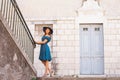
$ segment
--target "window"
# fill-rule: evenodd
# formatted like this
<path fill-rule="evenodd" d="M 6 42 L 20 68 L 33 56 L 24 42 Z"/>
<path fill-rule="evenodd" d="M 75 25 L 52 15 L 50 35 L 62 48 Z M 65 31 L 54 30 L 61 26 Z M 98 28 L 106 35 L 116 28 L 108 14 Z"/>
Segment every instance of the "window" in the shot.
<path fill-rule="evenodd" d="M 83 28 L 83 31 L 88 31 L 88 28 Z"/>
<path fill-rule="evenodd" d="M 100 28 L 95 28 L 95 31 L 100 31 Z"/>

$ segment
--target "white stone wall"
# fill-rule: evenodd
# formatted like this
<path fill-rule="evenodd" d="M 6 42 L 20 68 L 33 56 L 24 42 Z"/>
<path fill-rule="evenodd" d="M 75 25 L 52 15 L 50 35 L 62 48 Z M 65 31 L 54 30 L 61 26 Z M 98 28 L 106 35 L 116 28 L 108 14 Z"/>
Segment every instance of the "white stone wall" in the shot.
<path fill-rule="evenodd" d="M 76 10 L 81 7 L 83 0 L 26 0 L 20 1 L 22 0 L 15 0 L 17 1 L 21 11 L 22 11 L 23 14 L 26 19 L 29 20 L 34 19 L 38 19 L 38 20 L 42 18 L 43 17 L 61 17 L 66 16 L 64 17 L 69 16 L 69 17 L 73 16 L 76 16 Z M 105 11 L 105 15 L 108 16 L 119 16 L 120 12 L 120 4 L 119 6 L 120 0 L 96 0 L 99 1 L 100 5 Z"/>
<path fill-rule="evenodd" d="M 69 19 L 69 18 L 65 20 L 59 19 L 61 20 L 56 20 L 53 24 L 53 28 L 54 32 L 53 37 L 53 54 L 52 52 L 53 59 L 52 63 L 53 67 L 51 67 L 55 70 L 55 74 L 58 75 L 72 75 L 76 74 L 79 75 L 80 69 L 80 44 L 80 40 L 79 35 L 80 37 L 79 30 L 79 24 L 77 23 L 76 25 L 75 20 L 76 19 Z M 120 76 L 120 18 L 116 17 L 117 18 L 108 18 L 103 25 L 104 37 L 104 67 L 105 75 L 110 76 Z M 38 72 L 38 76 L 41 76 L 44 72 L 44 67 L 40 61 L 38 59 L 39 54 L 39 46 L 37 46 L 37 47 L 34 54 L 38 55 L 38 56 L 34 57 L 35 58 L 35 62 L 34 65 L 36 69 Z M 36 35 L 34 33 L 34 26 L 35 24 L 28 23 L 30 29 L 32 33 L 32 34 Z"/>
<path fill-rule="evenodd" d="M 53 53 L 55 54 L 54 58 L 55 57 L 56 70 L 57 69 L 55 74 L 58 75 L 70 75 L 79 74 L 79 58 L 77 57 L 81 57 L 77 54 L 79 54 L 79 30 L 78 28 L 80 27 L 75 27 L 75 20 L 64 20 L 62 21 L 58 20 L 53 26 L 54 31 L 53 40 L 54 47 L 53 48 Z"/>
<path fill-rule="evenodd" d="M 104 53 L 105 59 L 104 57 L 105 67 L 105 74 L 109 76 L 115 76 L 120 75 L 120 19 L 115 18 L 111 19 L 113 18 L 109 19 L 108 20 L 107 26 L 104 27 Z"/>
<path fill-rule="evenodd" d="M 51 24 L 53 24 L 53 28 L 54 32 L 53 37 L 53 50 L 52 57 L 53 55 L 52 67 L 55 71 L 55 74 L 58 75 L 72 75 L 76 74 L 79 75 L 80 69 L 80 40 L 79 35 L 80 37 L 79 30 L 79 24 L 82 23 L 103 23 L 104 37 L 104 67 L 105 75 L 111 76 L 115 76 L 119 75 L 120 77 L 120 17 L 118 17 L 119 12 L 118 8 L 120 6 L 113 7 L 113 4 L 115 5 L 115 4 L 117 5 L 119 1 L 118 0 L 114 0 L 116 1 L 112 4 L 113 1 L 103 0 L 101 0 L 101 6 L 104 8 L 101 10 L 97 9 L 97 15 L 96 13 L 96 9 L 95 11 L 90 9 L 85 11 L 85 9 L 81 10 L 81 8 L 78 12 L 78 16 L 74 15 L 77 18 L 71 18 L 75 12 L 74 10 L 72 14 L 69 14 L 69 17 L 66 18 L 65 16 L 68 15 L 69 11 L 70 10 L 62 10 L 62 11 L 57 8 L 52 11 L 58 11 L 54 13 L 50 10 L 52 9 L 54 9 L 50 7 L 49 10 L 45 8 L 42 8 L 46 11 L 41 11 L 43 10 L 41 9 L 38 10 L 43 12 L 41 14 L 41 16 L 38 11 L 37 15 L 33 10 L 34 13 L 35 14 L 31 16 L 32 13 L 26 16 L 31 22 L 33 22 L 37 21 L 37 24 L 42 23 L 42 24 L 46 23 L 45 24 L 49 21 L 51 21 Z M 35 54 L 36 54 L 35 58 L 35 62 L 34 64 L 36 67 L 37 72 L 38 70 L 38 76 L 40 76 L 42 75 L 44 71 L 44 67 L 40 62 L 38 59 L 39 53 L 39 48 L 38 46 L 35 50 Z M 32 33 L 33 33 L 34 27 L 36 23 L 34 24 L 30 24 L 29 26 Z M 117 16 L 117 17 L 111 18 L 109 18 L 113 16 Z M 50 11 L 52 12 L 50 14 L 49 11 Z M 74 8 L 74 9 L 78 9 L 76 8 L 78 7 Z M 69 8 L 71 9 L 73 10 L 73 8 Z M 27 7 L 26 9 L 28 10 Z M 39 17 L 42 16 L 44 17 Z M 112 12 L 111 10 L 112 8 Z M 65 11 L 67 12 L 64 12 Z M 41 65 L 38 65 L 39 64 Z"/>

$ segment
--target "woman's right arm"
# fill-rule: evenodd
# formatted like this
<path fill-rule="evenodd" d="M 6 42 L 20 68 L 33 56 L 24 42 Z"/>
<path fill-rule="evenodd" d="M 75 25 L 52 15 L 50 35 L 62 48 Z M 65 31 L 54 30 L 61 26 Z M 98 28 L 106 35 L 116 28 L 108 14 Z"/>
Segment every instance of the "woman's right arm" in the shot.
<path fill-rule="evenodd" d="M 46 38 L 44 41 L 40 41 L 36 42 L 35 40 L 35 43 L 40 45 L 43 44 L 47 43 L 48 40 Z"/>

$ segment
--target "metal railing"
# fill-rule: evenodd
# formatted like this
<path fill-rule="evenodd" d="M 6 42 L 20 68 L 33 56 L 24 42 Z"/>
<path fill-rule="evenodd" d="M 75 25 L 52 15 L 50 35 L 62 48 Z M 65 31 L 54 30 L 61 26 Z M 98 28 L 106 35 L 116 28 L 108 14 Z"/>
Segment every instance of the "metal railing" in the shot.
<path fill-rule="evenodd" d="M 15 0 L 0 0 L 0 11 L 2 15 L 7 22 L 9 26 L 12 31 L 12 33 L 16 36 L 14 36 L 17 41 L 20 45 L 20 48 L 23 49 L 31 61 L 32 63 L 33 61 L 34 55 L 34 51 L 35 43 L 33 38 L 24 19 L 18 6 Z"/>

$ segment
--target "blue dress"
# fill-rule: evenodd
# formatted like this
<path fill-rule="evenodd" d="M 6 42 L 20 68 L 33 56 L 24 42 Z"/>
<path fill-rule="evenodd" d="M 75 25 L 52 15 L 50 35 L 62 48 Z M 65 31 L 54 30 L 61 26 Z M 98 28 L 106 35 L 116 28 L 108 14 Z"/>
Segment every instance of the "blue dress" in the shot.
<path fill-rule="evenodd" d="M 46 38 L 48 40 L 46 44 L 45 42 L 45 44 L 41 44 L 40 53 L 39 59 L 42 61 L 51 61 L 52 60 L 51 56 L 50 49 L 47 43 L 48 43 L 49 41 L 50 43 L 51 37 L 47 36 L 43 36 L 42 39 L 43 42 Z"/>

